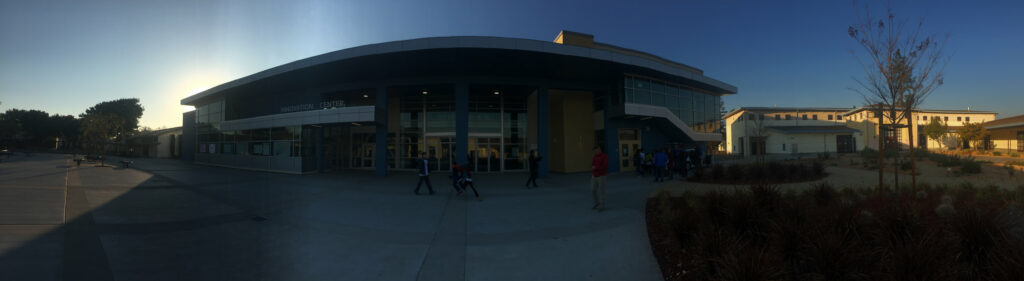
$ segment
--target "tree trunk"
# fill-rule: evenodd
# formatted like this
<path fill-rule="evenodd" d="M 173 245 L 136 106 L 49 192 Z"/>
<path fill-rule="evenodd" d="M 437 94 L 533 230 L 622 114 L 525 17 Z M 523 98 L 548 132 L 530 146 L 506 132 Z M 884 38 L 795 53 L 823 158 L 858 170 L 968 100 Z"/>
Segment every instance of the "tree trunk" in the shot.
<path fill-rule="evenodd" d="M 878 179 L 879 183 L 878 188 L 882 189 L 884 186 L 883 154 L 883 145 L 882 128 L 883 120 L 881 110 L 876 112 L 878 120 L 878 133 L 875 135 L 878 139 L 878 165 L 879 175 Z"/>
<path fill-rule="evenodd" d="M 911 186 L 913 192 L 916 192 L 916 168 L 915 153 L 916 147 L 914 141 L 912 114 L 911 116 L 912 111 L 908 111 L 907 115 L 908 132 L 909 136 L 910 148 L 911 175 L 912 182 Z"/>

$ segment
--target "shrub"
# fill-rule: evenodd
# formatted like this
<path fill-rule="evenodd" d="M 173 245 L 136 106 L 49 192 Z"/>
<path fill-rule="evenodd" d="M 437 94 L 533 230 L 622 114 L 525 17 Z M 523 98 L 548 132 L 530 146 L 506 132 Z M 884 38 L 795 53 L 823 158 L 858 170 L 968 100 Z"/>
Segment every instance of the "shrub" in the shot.
<path fill-rule="evenodd" d="M 820 162 L 816 161 L 812 163 L 811 168 L 814 176 L 823 176 L 825 173 L 825 168 L 823 164 Z"/>
<path fill-rule="evenodd" d="M 782 194 L 777 186 L 773 185 L 750 185 L 749 189 L 753 198 L 757 203 L 760 209 L 767 212 L 773 212 L 776 210 L 780 200 L 782 198 Z"/>
<path fill-rule="evenodd" d="M 802 167 L 798 164 L 786 164 L 788 165 L 783 165 L 786 167 L 785 178 L 788 179 L 794 179 L 800 177 Z"/>
<path fill-rule="evenodd" d="M 1010 156 L 1015 158 L 1019 157 L 1019 154 L 1017 153 L 1011 153 Z"/>
<path fill-rule="evenodd" d="M 723 165 L 721 164 L 716 164 L 712 166 L 711 173 L 711 178 L 716 181 L 721 180 L 724 178 L 725 174 L 725 169 Z"/>
<path fill-rule="evenodd" d="M 918 159 L 925 159 L 931 157 L 932 153 L 928 150 L 923 148 L 914 148 L 915 158 Z"/>
<path fill-rule="evenodd" d="M 901 162 L 900 167 L 900 169 L 906 171 L 906 170 L 910 170 L 912 169 L 912 165 L 909 161 L 907 162 Z"/>
<path fill-rule="evenodd" d="M 747 171 L 746 178 L 750 180 L 764 181 L 767 175 L 766 172 L 766 166 L 762 164 L 754 164 L 747 167 Z"/>
<path fill-rule="evenodd" d="M 976 174 L 981 172 L 981 166 L 979 162 L 967 160 L 968 161 L 962 161 L 961 164 L 961 172 L 965 174 Z"/>
<path fill-rule="evenodd" d="M 919 191 L 871 192 L 864 189 L 837 190 L 826 182 L 798 194 L 782 195 L 774 185 L 754 185 L 746 192 L 725 193 L 713 192 L 689 200 L 679 200 L 660 194 L 651 200 L 649 212 L 676 211 L 676 216 L 647 216 L 656 219 L 675 219 L 674 235 L 651 236 L 655 254 L 671 253 L 683 257 L 670 261 L 674 268 L 685 269 L 686 276 L 666 273 L 665 280 L 1020 280 L 1024 273 L 1024 241 L 1016 222 L 1024 210 L 1008 205 L 1024 197 L 1024 184 L 1016 190 L 1006 191 L 990 187 L 976 189 L 968 182 L 958 188 L 947 186 L 923 186 Z M 667 243 L 655 237 L 677 238 L 681 243 Z M 664 225 L 650 221 L 648 230 Z"/>
<path fill-rule="evenodd" d="M 741 181 L 745 178 L 744 177 L 743 165 L 736 164 L 730 165 L 726 168 L 726 177 L 728 180 L 737 181 Z"/>
<path fill-rule="evenodd" d="M 767 164 L 767 171 L 773 180 L 780 181 L 785 180 L 788 172 L 787 168 L 780 163 L 776 162 L 772 162 Z"/>
<path fill-rule="evenodd" d="M 827 182 L 821 182 L 823 183 L 813 184 L 812 186 L 811 193 L 816 203 L 820 206 L 825 206 L 831 204 L 837 196 L 837 193 L 831 185 Z"/>
<path fill-rule="evenodd" d="M 860 155 L 864 162 L 875 160 L 877 161 L 878 155 L 878 151 L 875 150 L 870 148 L 866 148 L 860 152 Z"/>
<path fill-rule="evenodd" d="M 1002 152 L 1000 152 L 997 151 L 992 153 L 994 156 L 1001 156 L 1002 154 Z"/>
<path fill-rule="evenodd" d="M 704 169 L 698 165 L 695 169 L 694 172 L 693 176 L 693 180 L 698 181 L 705 180 L 707 176 L 705 169 Z"/>

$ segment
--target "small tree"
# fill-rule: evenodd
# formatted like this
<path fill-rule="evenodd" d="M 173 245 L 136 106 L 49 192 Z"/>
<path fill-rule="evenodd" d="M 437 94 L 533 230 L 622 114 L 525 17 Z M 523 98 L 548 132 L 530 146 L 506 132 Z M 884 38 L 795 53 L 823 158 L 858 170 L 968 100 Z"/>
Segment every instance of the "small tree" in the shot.
<path fill-rule="evenodd" d="M 973 147 L 978 147 L 978 142 L 984 140 L 984 138 L 988 136 L 990 132 L 979 123 L 973 123 L 967 122 L 960 128 L 956 130 L 962 141 L 968 144 Z"/>
<path fill-rule="evenodd" d="M 906 121 L 906 126 L 912 130 L 912 113 L 926 98 L 932 91 L 943 83 L 942 70 L 945 65 L 942 54 L 942 44 L 932 35 L 923 35 L 921 21 L 913 28 L 907 28 L 907 20 L 897 20 L 891 10 L 887 11 L 886 17 L 879 19 L 872 17 L 866 5 L 864 16 L 858 14 L 858 23 L 848 27 L 848 35 L 855 40 L 866 52 L 866 60 L 858 59 L 866 74 L 865 78 L 855 79 L 862 89 L 861 93 L 867 104 L 880 112 L 879 128 L 880 134 L 884 129 L 891 130 L 901 130 L 902 121 Z M 895 171 L 895 186 L 898 187 L 898 174 L 899 158 L 897 154 Z M 916 168 L 913 164 L 914 150 L 910 150 L 911 159 L 912 175 L 916 174 Z M 900 146 L 900 139 L 895 139 L 894 144 L 897 152 Z M 908 134 L 911 149 L 913 146 L 913 134 Z M 912 186 L 916 184 L 916 178 L 912 176 Z M 879 147 L 880 152 L 885 148 Z"/>
<path fill-rule="evenodd" d="M 84 141 L 90 154 L 98 155 L 101 161 L 100 166 L 104 165 L 103 158 L 105 154 L 107 145 L 122 131 L 125 123 L 124 119 L 115 114 L 107 113 L 93 113 L 84 115 L 82 122 L 82 140 Z"/>
<path fill-rule="evenodd" d="M 750 144 L 751 153 L 755 155 L 755 160 L 759 163 L 763 163 L 765 160 L 766 149 L 762 145 L 764 144 L 766 135 L 765 118 L 763 112 L 753 111 L 751 113 L 747 114 L 748 120 L 745 124 L 749 123 L 751 127 L 748 127 L 746 132 L 748 141 Z M 755 150 L 755 144 L 757 147 Z"/>
<path fill-rule="evenodd" d="M 941 142 L 944 137 L 948 134 L 949 130 L 948 126 L 944 123 L 936 119 L 931 119 L 931 121 L 923 128 L 925 136 L 937 142 Z"/>

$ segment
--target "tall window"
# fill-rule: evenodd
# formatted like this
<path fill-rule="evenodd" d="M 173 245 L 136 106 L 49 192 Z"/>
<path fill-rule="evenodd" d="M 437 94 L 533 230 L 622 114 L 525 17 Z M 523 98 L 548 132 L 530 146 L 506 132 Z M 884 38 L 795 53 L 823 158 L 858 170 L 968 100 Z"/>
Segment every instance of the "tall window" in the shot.
<path fill-rule="evenodd" d="M 623 90 L 625 103 L 631 103 L 663 106 L 696 131 L 709 132 L 719 130 L 721 126 L 721 97 L 711 95 L 705 91 L 683 85 L 655 79 L 628 75 L 624 77 Z"/>

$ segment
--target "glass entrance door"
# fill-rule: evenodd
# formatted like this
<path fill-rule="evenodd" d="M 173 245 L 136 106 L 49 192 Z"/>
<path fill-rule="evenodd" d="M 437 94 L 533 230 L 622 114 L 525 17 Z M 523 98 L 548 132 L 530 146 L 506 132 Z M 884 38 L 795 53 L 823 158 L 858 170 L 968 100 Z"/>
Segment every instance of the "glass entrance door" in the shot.
<path fill-rule="evenodd" d="M 375 144 L 369 143 L 365 143 L 361 144 L 357 144 L 353 145 L 353 155 L 351 167 L 354 168 L 374 168 L 374 156 Z"/>
<path fill-rule="evenodd" d="M 441 137 L 435 136 L 428 136 L 426 139 L 426 151 L 433 164 L 431 168 L 434 171 L 450 171 L 452 165 L 455 158 L 455 139 L 451 136 L 445 136 Z"/>
<path fill-rule="evenodd" d="M 1017 134 L 1017 151 L 1022 152 L 1024 152 L 1024 131 L 1018 131 Z"/>
<path fill-rule="evenodd" d="M 635 170 L 637 166 L 635 162 L 636 152 L 640 149 L 641 143 L 639 130 L 635 129 L 619 129 L 620 158 L 620 171 Z"/>
<path fill-rule="evenodd" d="M 469 162 L 473 167 L 473 171 L 478 172 L 498 172 L 502 171 L 501 154 L 501 147 L 500 138 L 496 137 L 469 137 Z"/>

